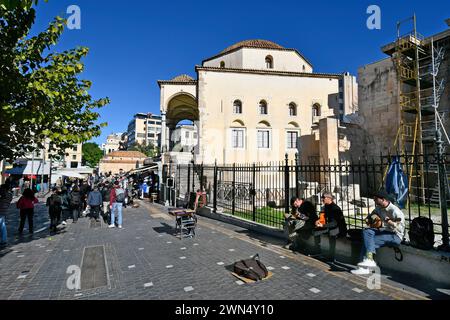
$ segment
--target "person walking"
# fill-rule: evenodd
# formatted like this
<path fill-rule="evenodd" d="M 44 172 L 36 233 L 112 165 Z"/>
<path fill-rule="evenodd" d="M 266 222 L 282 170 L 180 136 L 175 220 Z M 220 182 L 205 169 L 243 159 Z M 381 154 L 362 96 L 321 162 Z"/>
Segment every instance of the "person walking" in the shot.
<path fill-rule="evenodd" d="M 50 232 L 57 233 L 58 218 L 61 214 L 62 208 L 62 202 L 61 197 L 58 193 L 58 189 L 53 187 L 52 191 L 52 195 L 51 196 L 47 198 L 46 205 L 48 207 L 50 219 Z"/>
<path fill-rule="evenodd" d="M 62 187 L 61 193 L 62 209 L 62 224 L 65 225 L 67 224 L 66 220 L 67 220 L 71 213 L 70 200 L 70 196 L 66 187 Z"/>
<path fill-rule="evenodd" d="M 108 222 L 108 218 L 110 210 L 110 201 L 111 185 L 110 185 L 107 183 L 105 183 L 102 188 L 101 191 L 103 203 L 103 215 L 104 222 Z"/>
<path fill-rule="evenodd" d="M 81 207 L 82 205 L 81 194 L 79 190 L 78 186 L 74 185 L 72 192 L 70 194 L 70 205 L 72 213 L 73 219 L 73 223 L 76 223 L 80 215 Z"/>
<path fill-rule="evenodd" d="M 98 223 L 99 219 L 99 215 L 100 207 L 102 204 L 102 196 L 97 185 L 95 185 L 93 191 L 90 192 L 88 196 L 87 203 L 89 205 L 90 209 L 91 218 L 94 218 Z"/>
<path fill-rule="evenodd" d="M 34 209 L 34 205 L 39 202 L 34 193 L 30 188 L 26 188 L 28 189 L 24 189 L 23 194 L 15 206 L 20 210 L 20 221 L 18 233 L 22 235 L 26 219 L 28 219 L 28 224 L 29 228 L 28 229 L 30 234 L 33 234 L 33 223 Z"/>
<path fill-rule="evenodd" d="M 13 198 L 13 194 L 11 193 L 9 188 L 7 184 L 5 184 L 0 186 L 0 244 L 3 244 L 7 242 L 6 216 L 7 216 L 9 210 L 10 204 Z"/>
<path fill-rule="evenodd" d="M 110 193 L 110 198 L 111 218 L 111 222 L 109 226 L 109 228 L 114 228 L 115 226 L 115 213 L 117 209 L 118 221 L 118 226 L 120 230 L 122 227 L 122 209 L 123 203 L 125 200 L 125 193 L 124 189 L 120 187 L 120 182 L 116 180 L 116 181 Z"/>

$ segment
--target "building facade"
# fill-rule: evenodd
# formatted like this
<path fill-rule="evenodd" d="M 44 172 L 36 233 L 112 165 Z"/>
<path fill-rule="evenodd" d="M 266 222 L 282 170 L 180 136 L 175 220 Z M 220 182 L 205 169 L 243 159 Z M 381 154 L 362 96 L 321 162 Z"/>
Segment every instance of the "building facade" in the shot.
<path fill-rule="evenodd" d="M 262 40 L 248 40 L 234 44 L 216 55 L 203 61 L 201 66 L 196 66 L 197 79 L 184 75 L 168 80 L 158 81 L 161 94 L 162 131 L 161 138 L 161 151 L 171 153 L 171 159 L 176 158 L 170 144 L 177 125 L 181 120 L 192 120 L 197 130 L 198 140 L 195 149 L 195 161 L 206 163 L 244 163 L 278 161 L 284 160 L 286 153 L 291 160 L 299 151 L 302 158 L 316 157 L 324 159 L 328 157 L 320 147 L 320 140 L 330 140 L 320 136 L 320 119 L 338 118 L 357 109 L 355 96 L 357 95 L 355 78 L 348 74 L 314 73 L 312 63 L 296 49 L 288 49 L 270 41 Z"/>
<path fill-rule="evenodd" d="M 171 149 L 175 151 L 184 152 L 191 152 L 193 148 L 197 145 L 198 138 L 197 133 L 195 126 L 183 125 L 176 128 L 173 132 L 171 138 Z"/>
<path fill-rule="evenodd" d="M 134 115 L 133 119 L 129 123 L 127 131 L 127 146 L 128 148 L 134 144 L 152 144 L 158 148 L 160 147 L 159 142 L 159 138 L 161 131 L 161 116 L 152 114 L 139 113 Z"/>
<path fill-rule="evenodd" d="M 108 135 L 106 143 L 102 145 L 102 150 L 104 151 L 104 155 L 109 153 L 120 150 L 123 143 L 123 133 L 115 133 Z"/>
<path fill-rule="evenodd" d="M 113 174 L 117 174 L 121 172 L 127 172 L 133 169 L 139 168 L 143 165 L 144 161 L 147 157 L 143 153 L 135 151 L 115 151 L 106 155 L 100 160 L 99 167 L 99 174 L 105 174 L 109 173 Z"/>

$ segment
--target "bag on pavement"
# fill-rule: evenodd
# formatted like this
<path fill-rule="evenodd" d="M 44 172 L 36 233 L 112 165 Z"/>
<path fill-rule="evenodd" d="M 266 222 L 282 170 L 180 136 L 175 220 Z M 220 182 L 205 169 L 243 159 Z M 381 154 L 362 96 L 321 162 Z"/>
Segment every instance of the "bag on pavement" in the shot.
<path fill-rule="evenodd" d="M 417 217 L 412 220 L 409 232 L 408 233 L 411 246 L 419 249 L 428 250 L 432 249 L 434 245 L 434 234 L 433 221 L 426 217 Z"/>
<path fill-rule="evenodd" d="M 249 259 L 242 260 L 235 262 L 233 268 L 235 273 L 240 276 L 256 281 L 264 279 L 268 276 L 268 271 L 264 264 L 259 260 L 259 256 L 257 253 L 255 256 Z"/>

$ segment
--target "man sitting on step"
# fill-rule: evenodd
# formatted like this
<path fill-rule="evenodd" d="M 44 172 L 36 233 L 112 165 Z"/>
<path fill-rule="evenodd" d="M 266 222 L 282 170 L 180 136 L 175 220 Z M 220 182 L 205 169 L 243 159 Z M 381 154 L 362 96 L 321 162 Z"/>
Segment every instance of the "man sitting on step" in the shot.
<path fill-rule="evenodd" d="M 378 267 L 373 257 L 376 252 L 376 249 L 386 246 L 399 246 L 404 236 L 405 226 L 405 220 L 404 213 L 396 206 L 390 202 L 388 194 L 384 191 L 380 191 L 374 195 L 374 200 L 377 208 L 366 218 L 366 222 L 369 227 L 363 230 L 363 243 L 361 253 L 361 258 L 362 262 L 358 263 L 358 269 L 352 270 L 351 273 L 358 275 L 366 275 L 371 273 L 370 268 Z M 373 225 L 378 223 L 376 222 L 370 222 L 371 218 L 374 214 L 379 217 L 378 225 Z"/>

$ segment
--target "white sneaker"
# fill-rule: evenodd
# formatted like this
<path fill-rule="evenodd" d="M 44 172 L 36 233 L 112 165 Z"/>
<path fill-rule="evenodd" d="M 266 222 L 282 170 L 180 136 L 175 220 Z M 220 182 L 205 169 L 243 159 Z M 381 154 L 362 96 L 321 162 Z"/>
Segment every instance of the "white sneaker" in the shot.
<path fill-rule="evenodd" d="M 112 224 L 107 227 L 109 228 L 115 228 L 115 226 L 116 225 Z"/>
<path fill-rule="evenodd" d="M 118 228 L 121 229 L 122 229 L 122 225 L 119 225 Z"/>
<path fill-rule="evenodd" d="M 66 226 L 64 225 L 67 225 L 66 221 L 64 221 L 63 220 L 62 225 Z"/>
<path fill-rule="evenodd" d="M 360 267 L 358 269 L 352 270 L 351 271 L 352 274 L 357 275 L 367 275 L 371 274 L 371 272 L 368 268 L 364 268 Z"/>
<path fill-rule="evenodd" d="M 365 259 L 362 262 L 358 263 L 358 266 L 364 268 L 373 268 L 377 267 L 377 266 L 376 262 L 372 259 L 363 258 Z"/>

